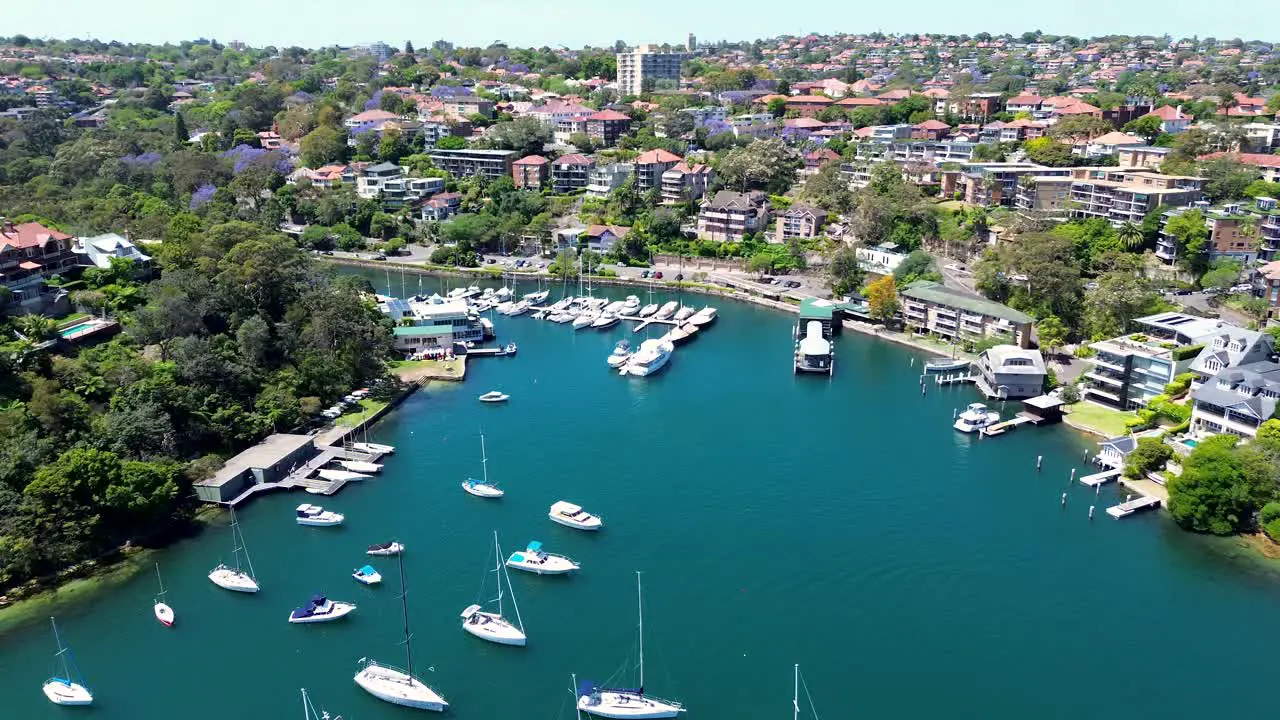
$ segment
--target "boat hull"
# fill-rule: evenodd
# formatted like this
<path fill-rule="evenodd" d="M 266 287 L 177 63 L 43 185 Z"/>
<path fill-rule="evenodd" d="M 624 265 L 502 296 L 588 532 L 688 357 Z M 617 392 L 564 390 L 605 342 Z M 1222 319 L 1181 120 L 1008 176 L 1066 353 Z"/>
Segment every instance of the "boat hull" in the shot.
<path fill-rule="evenodd" d="M 353 573 L 353 578 L 364 585 L 376 585 L 381 583 L 382 579 L 381 574 L 366 575 L 362 575 L 358 573 Z"/>
<path fill-rule="evenodd" d="M 383 549 L 368 549 L 366 552 L 367 555 L 376 556 L 393 556 L 398 554 L 404 550 L 403 546 L 402 546 Z"/>
<path fill-rule="evenodd" d="M 256 580 L 243 573 L 226 568 L 221 568 L 213 570 L 209 575 L 209 579 L 216 585 L 230 591 L 244 593 L 258 593 L 260 588 Z"/>
<path fill-rule="evenodd" d="M 342 525 L 345 521 L 344 516 L 339 516 L 335 519 L 319 519 L 297 518 L 297 525 L 315 527 L 333 527 Z"/>
<path fill-rule="evenodd" d="M 305 624 L 327 622 L 343 618 L 348 615 L 356 609 L 356 605 L 351 603 L 339 602 L 333 602 L 333 610 L 327 614 L 304 617 L 295 617 L 291 614 L 287 621 L 292 624 Z"/>
<path fill-rule="evenodd" d="M 972 364 L 968 361 L 961 361 L 957 362 L 939 363 L 935 364 L 931 363 L 926 363 L 924 370 L 927 373 L 934 373 L 955 372 L 967 369 Z"/>
<path fill-rule="evenodd" d="M 527 641 L 526 635 L 498 614 L 478 611 L 468 613 L 464 620 L 462 626 L 465 631 L 481 639 L 498 644 L 523 647 Z"/>
<path fill-rule="evenodd" d="M 163 625 L 167 627 L 172 627 L 176 619 L 173 609 L 165 603 L 156 603 L 154 607 L 154 614 L 157 620 Z"/>
<path fill-rule="evenodd" d="M 491 499 L 503 497 L 506 493 L 499 488 L 482 483 L 463 482 L 461 485 L 466 492 L 474 496 Z"/>
<path fill-rule="evenodd" d="M 57 705 L 70 706 L 87 706 L 93 704 L 93 697 L 89 690 L 80 684 L 58 679 L 52 679 L 45 682 L 42 689 L 49 701 Z"/>
<path fill-rule="evenodd" d="M 640 695 L 604 691 L 595 696 L 580 696 L 577 707 L 581 711 L 597 717 L 627 719 L 672 718 L 679 716 L 684 710 L 681 706 Z"/>
<path fill-rule="evenodd" d="M 530 560 L 522 560 L 508 559 L 505 564 L 508 568 L 520 570 L 540 575 L 564 575 L 578 570 L 580 566 L 565 558 L 549 558 L 546 562 L 539 564 Z"/>
<path fill-rule="evenodd" d="M 448 707 L 448 703 L 437 693 L 419 680 L 401 671 L 371 662 L 354 676 L 354 681 L 364 690 L 380 700 L 405 707 L 441 712 Z"/>
<path fill-rule="evenodd" d="M 580 530 L 589 531 L 597 531 L 601 529 L 602 523 L 599 518 L 593 516 L 589 522 L 581 523 L 565 518 L 553 514 L 549 514 L 549 518 L 553 521 L 564 526 Z"/>

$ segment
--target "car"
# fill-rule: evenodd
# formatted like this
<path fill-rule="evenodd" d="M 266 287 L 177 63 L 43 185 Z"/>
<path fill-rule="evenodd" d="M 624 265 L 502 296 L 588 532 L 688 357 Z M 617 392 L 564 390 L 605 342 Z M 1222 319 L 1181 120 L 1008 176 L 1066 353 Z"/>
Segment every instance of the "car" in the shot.
<path fill-rule="evenodd" d="M 780 285 L 784 282 L 780 278 L 774 277 L 770 277 L 769 283 L 773 285 Z"/>
<path fill-rule="evenodd" d="M 334 252 L 330 250 L 326 250 L 322 252 L 323 255 L 328 256 L 333 256 Z"/>
<path fill-rule="evenodd" d="M 793 280 L 789 280 L 784 283 L 785 287 L 790 288 L 797 288 L 801 287 L 801 283 Z"/>
<path fill-rule="evenodd" d="M 1235 293 L 1239 293 L 1248 292 L 1252 290 L 1252 286 L 1249 284 L 1239 284 L 1230 288 L 1230 292 Z"/>
<path fill-rule="evenodd" d="M 653 275 L 654 278 L 659 280 L 663 279 L 663 273 L 660 271 L 656 271 Z"/>
<path fill-rule="evenodd" d="M 384 254 L 379 253 L 379 254 L 374 255 L 372 259 L 378 261 L 385 261 L 388 257 Z"/>
<path fill-rule="evenodd" d="M 546 262 L 539 262 L 537 265 L 538 269 L 544 269 L 548 266 Z"/>
<path fill-rule="evenodd" d="M 682 273 L 678 273 L 675 277 L 676 282 L 680 282 L 684 280 L 684 276 Z"/>
<path fill-rule="evenodd" d="M 652 273 L 648 270 L 642 270 L 639 276 L 642 278 L 649 278 L 651 274 Z"/>
<path fill-rule="evenodd" d="M 516 260 L 514 266 L 514 267 L 518 268 L 522 268 L 526 266 L 526 261 L 522 259 L 520 260 Z"/>
<path fill-rule="evenodd" d="M 1174 291 L 1173 294 L 1176 296 L 1187 296 L 1193 294 L 1193 290 L 1184 288 L 1185 289 L 1179 289 Z"/>
<path fill-rule="evenodd" d="M 496 262 L 497 262 L 495 258 L 487 258 L 485 261 L 486 264 L 491 264 L 489 265 L 496 264 Z"/>
<path fill-rule="evenodd" d="M 626 263 L 624 262 L 618 262 L 614 265 L 618 268 L 623 268 L 627 267 Z"/>

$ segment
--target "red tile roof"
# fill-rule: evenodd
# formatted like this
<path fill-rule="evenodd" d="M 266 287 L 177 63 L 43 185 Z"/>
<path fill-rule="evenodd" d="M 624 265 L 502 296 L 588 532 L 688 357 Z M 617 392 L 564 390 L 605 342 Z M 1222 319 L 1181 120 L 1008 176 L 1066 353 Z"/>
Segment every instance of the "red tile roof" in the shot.
<path fill-rule="evenodd" d="M 1040 105 L 1045 100 L 1041 96 L 1027 94 L 1029 95 L 1021 95 L 1010 98 L 1006 104 L 1009 105 Z"/>
<path fill-rule="evenodd" d="M 951 128 L 947 123 L 932 119 L 931 119 L 915 125 L 916 128 L 927 130 L 942 130 Z"/>
<path fill-rule="evenodd" d="M 632 118 L 624 114 L 611 110 L 606 109 L 590 115 L 587 119 L 597 121 L 628 121 Z"/>
<path fill-rule="evenodd" d="M 382 121 L 394 119 L 400 117 L 394 113 L 378 109 L 374 109 L 359 113 L 349 118 L 350 121 L 360 123 Z"/>
<path fill-rule="evenodd" d="M 836 102 L 835 105 L 844 107 L 869 106 L 879 106 L 885 104 L 883 100 L 876 98 L 852 97 L 854 98 L 845 98 Z"/>
<path fill-rule="evenodd" d="M 547 158 L 537 155 L 530 155 L 515 161 L 513 165 L 530 166 L 540 166 L 550 162 Z"/>
<path fill-rule="evenodd" d="M 562 156 L 554 161 L 552 165 L 590 165 L 593 161 L 584 155 L 575 153 Z"/>
<path fill-rule="evenodd" d="M 0 226 L 0 248 L 7 246 L 22 249 L 40 247 L 52 239 L 61 241 L 70 240 L 72 236 L 46 227 L 38 223 L 31 222 L 17 225 Z"/>
<path fill-rule="evenodd" d="M 1200 156 L 1200 159 L 1212 159 L 1222 157 L 1230 157 L 1243 163 L 1259 167 L 1280 168 L 1280 155 L 1265 154 L 1257 153 L 1232 153 L 1216 152 L 1204 156 Z"/>
<path fill-rule="evenodd" d="M 787 104 L 814 105 L 828 105 L 834 102 L 831 98 L 822 96 L 808 95 L 800 95 L 787 98 Z"/>
<path fill-rule="evenodd" d="M 878 98 L 886 100 L 900 100 L 908 98 L 912 95 L 912 91 L 905 89 L 897 89 L 884 92 L 877 95 Z"/>
<path fill-rule="evenodd" d="M 673 163 L 678 162 L 683 158 L 668 151 L 659 148 L 645 152 L 638 156 L 634 162 L 637 165 L 642 165 L 662 163 Z"/>
<path fill-rule="evenodd" d="M 1180 108 L 1169 105 L 1158 107 L 1147 115 L 1159 117 L 1162 120 L 1186 119 L 1189 120 L 1195 119 L 1192 116 L 1183 114 Z"/>

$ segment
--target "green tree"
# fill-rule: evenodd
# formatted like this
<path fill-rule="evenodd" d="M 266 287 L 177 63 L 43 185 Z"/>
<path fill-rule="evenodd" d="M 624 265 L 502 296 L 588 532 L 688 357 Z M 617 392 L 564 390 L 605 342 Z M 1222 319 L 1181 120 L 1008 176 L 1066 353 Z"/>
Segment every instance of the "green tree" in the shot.
<path fill-rule="evenodd" d="M 1023 144 L 1023 149 L 1029 159 L 1034 162 L 1053 167 L 1065 167 L 1073 165 L 1075 161 L 1070 145 L 1060 142 L 1054 138 L 1048 136 L 1029 140 Z"/>
<path fill-rule="evenodd" d="M 1055 316 L 1050 315 L 1040 320 L 1035 327 L 1036 335 L 1039 345 L 1047 354 L 1052 355 L 1068 341 L 1068 328 Z"/>
<path fill-rule="evenodd" d="M 1158 116 L 1152 115 L 1147 115 L 1131 121 L 1124 126 L 1123 130 L 1137 135 L 1145 140 L 1149 146 L 1163 133 L 1162 126 L 1163 121 Z"/>
<path fill-rule="evenodd" d="M 1126 457 L 1124 475 L 1129 478 L 1136 479 L 1144 478 L 1149 473 L 1162 469 L 1167 461 L 1172 458 L 1173 452 L 1171 448 L 1159 438 L 1149 437 L 1143 437 L 1138 440 L 1136 448 Z"/>
<path fill-rule="evenodd" d="M 1205 223 L 1204 215 L 1199 209 L 1177 214 L 1169 219 L 1165 226 L 1164 234 L 1175 241 L 1177 263 L 1187 272 L 1198 278 L 1204 274 L 1208 265 L 1208 257 L 1206 244 L 1210 235 Z"/>
<path fill-rule="evenodd" d="M 436 143 L 435 147 L 444 150 L 454 150 L 467 148 L 468 144 L 465 138 L 453 135 L 449 135 L 439 139 Z"/>
<path fill-rule="evenodd" d="M 893 273 L 896 285 L 902 287 L 918 280 L 941 280 L 941 276 L 937 271 L 933 257 L 921 250 L 914 250 L 905 257 Z"/>
<path fill-rule="evenodd" d="M 524 117 L 510 122 L 496 124 L 485 136 L 486 141 L 494 148 L 500 149 L 515 150 L 521 157 L 543 152 L 544 146 L 552 140 L 551 129 L 536 118 Z"/>
<path fill-rule="evenodd" d="M 720 160 L 718 171 L 720 179 L 726 186 L 738 191 L 761 190 L 774 194 L 781 194 L 790 188 L 794 180 L 794 175 L 801 165 L 800 157 L 796 151 L 780 140 L 771 139 L 758 141 L 730 151 Z"/>
<path fill-rule="evenodd" d="M 1176 523 L 1185 529 L 1222 535 L 1244 531 L 1250 527 L 1254 510 L 1275 498 L 1275 467 L 1265 454 L 1246 448 L 1237 447 L 1238 438 L 1232 435 L 1216 435 L 1201 441 L 1182 464 L 1182 474 L 1169 480 L 1169 511 Z"/>
<path fill-rule="evenodd" d="M 189 135 L 183 112 L 177 112 L 175 115 L 175 147 L 182 147 L 189 141 Z"/>
<path fill-rule="evenodd" d="M 1116 235 L 1125 248 L 1130 249 L 1135 249 L 1141 247 L 1145 239 L 1144 235 L 1141 228 L 1133 222 L 1125 222 L 1116 230 Z"/>
<path fill-rule="evenodd" d="M 853 249 L 843 244 L 832 256 L 828 268 L 828 284 L 833 294 L 838 297 L 850 295 L 860 287 L 866 275 L 859 262 Z"/>
<path fill-rule="evenodd" d="M 301 158 L 304 164 L 310 167 L 318 167 L 331 163 L 339 162 L 346 157 L 347 150 L 346 139 L 343 133 L 331 127 L 322 125 L 316 128 L 303 137 L 301 141 Z"/>

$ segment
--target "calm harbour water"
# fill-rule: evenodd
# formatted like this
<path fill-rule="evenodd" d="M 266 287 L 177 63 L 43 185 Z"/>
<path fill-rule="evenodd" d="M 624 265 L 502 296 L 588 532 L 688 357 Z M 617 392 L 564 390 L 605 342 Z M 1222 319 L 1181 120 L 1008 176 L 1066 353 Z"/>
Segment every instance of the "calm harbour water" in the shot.
<path fill-rule="evenodd" d="M 971 388 L 918 393 L 918 354 L 849 332 L 837 342 L 836 375 L 830 380 L 791 374 L 790 315 L 719 300 L 720 318 L 705 335 L 680 348 L 661 376 L 620 379 L 603 364 L 614 342 L 629 330 L 581 331 L 524 318 L 495 318 L 501 340 L 519 342 L 519 356 L 473 361 L 465 385 L 431 385 L 377 427 L 370 438 L 398 446 L 381 477 L 321 501 L 349 518 L 340 529 L 302 528 L 292 521 L 293 507 L 312 496 L 282 493 L 253 501 L 240 516 L 263 592 L 245 597 L 215 588 L 205 574 L 232 549 L 228 530 L 216 529 L 158 554 L 179 625 L 166 630 L 152 619 L 153 574 L 58 612 L 60 624 L 99 702 L 92 710 L 54 708 L 39 691 L 52 666 L 53 638 L 39 621 L 0 637 L 0 718 L 39 719 L 85 714 L 104 720 L 299 718 L 298 687 L 308 687 L 317 704 L 350 720 L 411 717 L 416 712 L 381 704 L 350 680 L 363 655 L 401 664 L 400 615 L 394 559 L 371 558 L 387 578 L 381 588 L 360 587 L 349 576 L 367 544 L 393 538 L 405 542 L 416 669 L 452 703 L 451 716 L 480 719 L 571 718 L 570 673 L 605 681 L 635 654 L 635 570 L 645 571 L 646 683 L 651 693 L 684 701 L 692 718 L 780 718 L 790 714 L 792 664 L 799 662 L 819 714 L 829 717 L 1211 717 L 1228 697 L 1240 717 L 1271 709 L 1266 672 L 1280 628 L 1280 575 L 1263 563 L 1231 554 L 1229 546 L 1180 533 L 1159 513 L 1115 522 L 1101 511 L 1117 499 L 1111 488 L 1100 497 L 1067 479 L 1093 442 L 1065 427 L 1019 430 L 981 442 L 950 429 L 952 410 L 975 399 Z M 583 563 L 581 574 L 567 578 L 511 577 L 530 640 L 526 649 L 492 646 L 461 631 L 458 613 L 475 600 L 488 567 L 495 528 L 507 553 L 533 538 Z M 345 622 L 289 626 L 287 612 L 319 590 L 360 605 Z M 546 509 L 562 498 L 604 515 L 606 529 L 593 536 L 551 524 Z M 480 473 L 478 432 L 487 437 L 490 477 L 505 485 L 507 498 L 486 502 L 462 493 L 459 482 Z M 508 405 L 484 406 L 475 397 L 492 388 L 512 394 Z"/>

